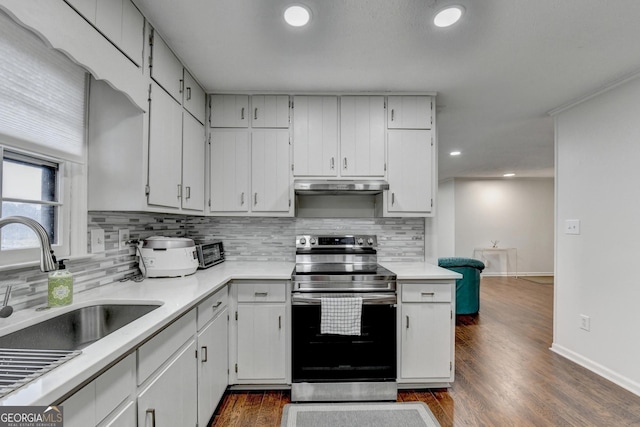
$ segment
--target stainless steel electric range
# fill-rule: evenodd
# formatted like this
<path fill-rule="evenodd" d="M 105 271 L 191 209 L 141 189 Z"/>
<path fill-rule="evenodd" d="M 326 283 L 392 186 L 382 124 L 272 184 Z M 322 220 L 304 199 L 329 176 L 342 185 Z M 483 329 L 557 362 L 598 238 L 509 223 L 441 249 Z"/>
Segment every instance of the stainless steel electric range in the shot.
<path fill-rule="evenodd" d="M 397 395 L 396 306 L 396 274 L 377 264 L 377 238 L 373 235 L 301 235 L 296 237 L 296 266 L 292 276 L 292 401 L 329 401 L 396 400 Z M 324 333 L 322 322 L 327 321 L 323 310 L 336 301 L 329 298 L 337 298 L 360 307 L 360 329 L 349 334 L 335 333 Z"/>

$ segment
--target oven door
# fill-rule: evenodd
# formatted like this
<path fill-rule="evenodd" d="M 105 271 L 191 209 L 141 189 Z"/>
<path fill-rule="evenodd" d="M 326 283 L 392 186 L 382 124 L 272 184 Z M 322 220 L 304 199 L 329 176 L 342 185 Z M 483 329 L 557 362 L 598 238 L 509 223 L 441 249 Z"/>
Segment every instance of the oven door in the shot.
<path fill-rule="evenodd" d="M 321 296 L 336 296 L 337 294 L 294 293 L 292 297 L 292 379 L 293 383 L 362 382 L 395 382 L 397 377 L 396 360 L 396 294 L 370 294 L 362 293 L 356 295 L 363 298 L 361 325 L 361 336 L 320 334 L 321 304 Z M 354 296 L 354 294 L 340 294 L 340 296 Z"/>

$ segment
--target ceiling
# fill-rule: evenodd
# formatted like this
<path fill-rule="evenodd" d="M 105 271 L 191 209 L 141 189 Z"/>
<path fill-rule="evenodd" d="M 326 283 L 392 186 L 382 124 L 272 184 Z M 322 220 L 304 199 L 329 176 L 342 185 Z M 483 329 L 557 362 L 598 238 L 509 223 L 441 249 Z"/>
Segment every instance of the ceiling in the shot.
<path fill-rule="evenodd" d="M 515 172 L 517 177 L 552 177 L 554 172 L 554 139 L 553 120 L 547 112 L 640 71 L 638 44 L 640 40 L 640 0 L 235 0 L 133 0 L 208 93 L 243 91 L 294 93 L 336 92 L 437 92 L 437 114 L 440 180 L 457 177 L 500 177 L 506 172 Z M 286 27 L 281 16 L 286 5 L 300 2 L 312 10 L 312 22 L 305 28 Z M 466 10 L 462 20 L 450 28 L 436 28 L 432 23 L 433 14 L 447 4 L 461 4 Z M 457 157 L 448 156 L 453 149 L 463 152 Z"/>

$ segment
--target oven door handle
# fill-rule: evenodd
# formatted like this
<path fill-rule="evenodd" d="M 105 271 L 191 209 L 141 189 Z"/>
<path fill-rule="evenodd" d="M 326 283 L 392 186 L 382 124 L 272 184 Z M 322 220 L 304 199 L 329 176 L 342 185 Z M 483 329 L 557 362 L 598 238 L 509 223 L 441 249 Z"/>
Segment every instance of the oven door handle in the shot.
<path fill-rule="evenodd" d="M 292 305 L 320 305 L 323 297 L 331 298 L 332 297 L 352 297 L 356 296 L 361 297 L 363 301 L 363 305 L 378 304 L 396 305 L 397 299 L 395 294 L 390 295 L 372 294 L 355 295 L 351 294 L 345 295 L 338 295 L 334 294 L 320 295 L 315 294 L 311 295 L 307 294 L 292 294 Z"/>

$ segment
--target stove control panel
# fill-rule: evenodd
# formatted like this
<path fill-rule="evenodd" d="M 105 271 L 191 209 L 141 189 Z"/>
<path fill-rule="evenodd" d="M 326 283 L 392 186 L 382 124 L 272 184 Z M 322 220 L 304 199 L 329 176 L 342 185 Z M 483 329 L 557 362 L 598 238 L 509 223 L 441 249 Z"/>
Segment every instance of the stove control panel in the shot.
<path fill-rule="evenodd" d="M 374 235 L 298 235 L 296 238 L 296 249 L 303 249 L 319 248 L 332 249 L 349 249 L 361 247 L 364 248 L 377 248 L 377 237 Z"/>

